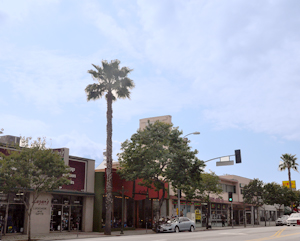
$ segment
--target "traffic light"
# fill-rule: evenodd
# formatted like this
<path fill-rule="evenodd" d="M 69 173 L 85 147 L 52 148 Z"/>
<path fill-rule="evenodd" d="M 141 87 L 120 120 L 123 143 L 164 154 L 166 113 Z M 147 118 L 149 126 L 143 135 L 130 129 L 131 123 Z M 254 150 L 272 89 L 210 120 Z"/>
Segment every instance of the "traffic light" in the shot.
<path fill-rule="evenodd" d="M 240 150 L 235 150 L 235 156 L 236 164 L 239 163 L 241 163 L 241 154 Z"/>
<path fill-rule="evenodd" d="M 228 192 L 228 201 L 231 202 L 233 201 L 232 194 L 232 192 Z"/>

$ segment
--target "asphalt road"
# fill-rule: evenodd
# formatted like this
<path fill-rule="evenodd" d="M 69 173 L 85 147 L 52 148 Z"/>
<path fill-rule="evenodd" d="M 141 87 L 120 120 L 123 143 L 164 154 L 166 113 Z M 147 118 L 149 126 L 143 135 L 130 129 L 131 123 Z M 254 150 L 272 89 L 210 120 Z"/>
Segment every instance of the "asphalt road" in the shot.
<path fill-rule="evenodd" d="M 215 230 L 195 232 L 167 233 L 163 233 L 143 235 L 121 236 L 115 236 L 107 237 L 107 236 L 95 238 L 79 239 L 75 239 L 78 241 L 193 241 L 197 241 L 201 240 L 206 241 L 263 241 L 267 240 L 290 241 L 300 241 L 300 226 L 296 226 L 286 227 L 287 226 L 279 227 L 265 227 L 238 229 Z M 69 241 L 74 241 L 74 239 L 70 239 Z"/>

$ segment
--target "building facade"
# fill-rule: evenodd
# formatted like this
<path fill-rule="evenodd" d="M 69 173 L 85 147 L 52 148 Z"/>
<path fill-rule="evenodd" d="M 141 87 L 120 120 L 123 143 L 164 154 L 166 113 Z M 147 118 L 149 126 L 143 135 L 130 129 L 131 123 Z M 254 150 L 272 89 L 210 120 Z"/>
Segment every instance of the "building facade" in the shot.
<path fill-rule="evenodd" d="M 42 234 L 42 233 L 69 231 L 92 231 L 93 219 L 94 195 L 95 160 L 69 155 L 69 148 L 52 149 L 58 152 L 64 161 L 70 168 L 71 185 L 62 186 L 59 190 L 55 190 L 46 193 L 42 193 L 35 202 L 31 216 L 31 234 Z M 30 191 L 26 194 L 20 193 L 7 193 L 9 194 L 0 193 L 0 218 L 4 228 L 3 233 L 28 233 L 28 218 L 21 195 L 28 195 L 26 199 L 31 203 L 34 197 Z M 9 138 L 6 136 L 0 140 L 0 152 L 6 154 L 10 151 L 14 151 L 14 146 L 3 143 L 8 139 L 15 139 L 16 143 L 18 142 L 18 137 L 14 138 Z"/>

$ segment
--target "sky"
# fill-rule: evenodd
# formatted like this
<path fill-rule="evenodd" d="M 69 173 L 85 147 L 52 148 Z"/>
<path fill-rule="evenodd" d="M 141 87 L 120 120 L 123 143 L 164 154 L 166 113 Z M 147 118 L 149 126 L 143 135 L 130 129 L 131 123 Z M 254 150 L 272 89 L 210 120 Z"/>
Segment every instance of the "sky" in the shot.
<path fill-rule="evenodd" d="M 182 130 L 184 135 L 197 131 L 202 134 L 188 136 L 192 148 L 199 151 L 197 157 L 205 161 L 219 156 L 233 155 L 236 149 L 241 149 L 242 163 L 223 167 L 216 166 L 216 159 L 207 163 L 206 171 L 210 170 L 219 175 L 230 174 L 259 179 L 265 182 L 281 182 L 289 179 L 287 171 L 279 172 L 278 167 L 281 155 L 287 153 L 295 155 L 300 159 L 299 145 L 300 141 L 300 30 L 300 0 L 254 0 L 250 1 L 230 0 L 223 1 L 215 0 L 154 0 L 150 1 L 100 0 L 0 0 L 0 129 L 4 127 L 4 135 L 32 137 L 46 137 L 50 148 L 67 147 L 72 155 L 95 159 L 97 167 L 103 160 L 103 153 L 106 146 L 106 99 L 88 102 L 84 88 L 95 81 L 87 71 L 93 68 L 92 64 L 101 65 L 102 60 L 121 60 L 121 65 L 133 69 L 129 76 L 135 83 L 130 99 L 120 99 L 113 103 L 113 159 L 117 161 L 117 154 L 122 143 L 139 129 L 139 119 L 158 116 L 171 115 L 174 126 Z M 292 171 L 292 179 L 300 189 L 300 173 Z"/>

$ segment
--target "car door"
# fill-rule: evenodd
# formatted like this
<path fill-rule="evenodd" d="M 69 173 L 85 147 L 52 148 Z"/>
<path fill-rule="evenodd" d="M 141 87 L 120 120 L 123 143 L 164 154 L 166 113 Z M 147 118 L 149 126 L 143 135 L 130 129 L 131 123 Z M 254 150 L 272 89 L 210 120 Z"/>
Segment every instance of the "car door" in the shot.
<path fill-rule="evenodd" d="M 185 224 L 184 219 L 185 218 L 181 217 L 180 216 L 178 224 L 180 231 L 184 231 L 185 229 Z"/>
<path fill-rule="evenodd" d="M 190 227 L 189 226 L 190 223 L 188 218 L 184 217 L 182 219 L 183 226 L 183 230 L 189 230 Z"/>

